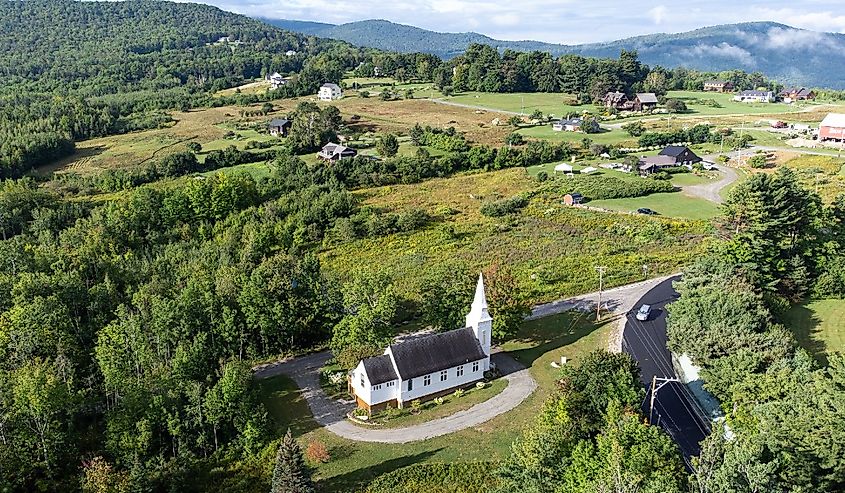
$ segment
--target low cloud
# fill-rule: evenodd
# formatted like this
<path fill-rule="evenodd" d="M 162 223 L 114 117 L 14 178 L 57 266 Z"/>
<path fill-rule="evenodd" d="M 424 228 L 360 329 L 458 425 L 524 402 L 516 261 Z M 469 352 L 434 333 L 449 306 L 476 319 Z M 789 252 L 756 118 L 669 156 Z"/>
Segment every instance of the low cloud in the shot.
<path fill-rule="evenodd" d="M 793 49 L 800 50 L 817 47 L 841 48 L 840 44 L 828 34 L 811 31 L 794 29 L 778 28 L 773 28 L 768 31 L 765 42 L 768 47 L 774 49 Z"/>
<path fill-rule="evenodd" d="M 669 15 L 669 12 L 666 6 L 660 5 L 649 10 L 648 13 L 654 23 L 658 25 L 663 24 Z"/>
<path fill-rule="evenodd" d="M 704 56 L 726 58 L 737 60 L 743 65 L 747 67 L 752 67 L 756 65 L 756 61 L 751 53 L 743 48 L 724 42 L 716 45 L 703 44 L 699 44 L 691 48 L 681 50 L 681 54 L 693 57 L 699 57 Z"/>

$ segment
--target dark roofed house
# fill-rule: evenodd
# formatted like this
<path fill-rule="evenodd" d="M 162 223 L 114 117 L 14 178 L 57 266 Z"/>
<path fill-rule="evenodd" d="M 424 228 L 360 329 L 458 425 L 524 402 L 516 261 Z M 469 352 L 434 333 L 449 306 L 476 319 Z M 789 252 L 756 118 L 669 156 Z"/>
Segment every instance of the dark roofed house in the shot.
<path fill-rule="evenodd" d="M 420 336 L 389 345 L 382 356 L 363 359 L 349 375 L 349 392 L 355 396 L 358 406 L 372 413 L 385 409 L 389 406 L 401 408 L 413 401 L 431 399 L 474 384 L 484 378 L 484 372 L 490 369 L 492 318 L 488 311 L 483 281 L 480 276 L 471 310 L 467 315 L 465 327 L 446 332 Z"/>
<path fill-rule="evenodd" d="M 278 118 L 270 121 L 267 126 L 270 135 L 277 136 L 286 136 L 291 127 L 291 123 L 288 119 Z"/>
<path fill-rule="evenodd" d="M 783 102 L 790 103 L 797 101 L 801 101 L 814 100 L 816 96 L 815 92 L 813 90 L 803 87 L 794 87 L 790 88 L 786 88 L 777 95 L 785 101 Z"/>
<path fill-rule="evenodd" d="M 692 165 L 700 162 L 703 160 L 686 146 L 667 146 L 658 154 L 661 156 L 668 156 L 674 159 L 676 165 Z"/>
<path fill-rule="evenodd" d="M 677 166 L 676 159 L 670 156 L 659 155 L 657 156 L 645 156 L 640 159 L 638 165 L 638 169 L 641 174 L 649 174 L 660 171 L 660 170 Z"/>
<path fill-rule="evenodd" d="M 358 153 L 355 149 L 339 144 L 331 143 L 327 143 L 318 154 L 319 158 L 329 161 L 336 161 L 342 159 L 355 157 Z"/>
<path fill-rule="evenodd" d="M 633 109 L 636 111 L 650 111 L 656 108 L 659 103 L 657 96 L 653 93 L 637 93 L 633 103 Z"/>
<path fill-rule="evenodd" d="M 584 131 L 590 130 L 589 131 L 594 132 L 598 130 L 598 123 L 593 119 L 586 120 L 579 117 L 568 119 L 561 119 L 553 124 L 553 131 L 567 131 L 571 132 Z"/>
<path fill-rule="evenodd" d="M 631 103 L 628 99 L 625 93 L 620 92 L 608 92 L 602 100 L 606 108 L 611 108 L 619 110 L 631 109 Z"/>

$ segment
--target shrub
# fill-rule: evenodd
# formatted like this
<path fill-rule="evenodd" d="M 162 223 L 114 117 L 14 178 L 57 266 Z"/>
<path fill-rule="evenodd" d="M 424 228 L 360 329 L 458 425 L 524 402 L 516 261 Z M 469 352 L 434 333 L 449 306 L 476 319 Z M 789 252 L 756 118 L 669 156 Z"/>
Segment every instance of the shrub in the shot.
<path fill-rule="evenodd" d="M 465 395 L 465 391 L 462 389 L 456 389 L 453 395 L 456 398 L 460 398 L 464 396 Z"/>
<path fill-rule="evenodd" d="M 749 158 L 747 162 L 750 167 L 757 169 L 762 169 L 768 167 L 768 161 L 766 155 L 762 154 L 757 154 Z"/>
<path fill-rule="evenodd" d="M 549 177 L 547 172 L 545 171 L 540 171 L 537 175 L 537 177 L 536 177 L 539 182 L 543 182 L 547 181 Z"/>
<path fill-rule="evenodd" d="M 588 199 L 593 200 L 640 197 L 654 193 L 674 192 L 674 186 L 666 180 L 650 180 L 637 178 L 629 179 L 601 176 L 576 176 L 568 177 L 547 182 L 541 191 L 562 195 L 574 192 L 578 192 Z"/>
<path fill-rule="evenodd" d="M 363 344 L 355 344 L 344 348 L 337 354 L 336 358 L 337 362 L 342 368 L 351 369 L 355 368 L 361 359 L 373 356 L 378 356 L 383 352 L 383 348 L 375 345 Z"/>
<path fill-rule="evenodd" d="M 364 492 L 369 493 L 395 493 L 400 491 L 406 493 L 484 493 L 495 490 L 499 483 L 498 477 L 490 472 L 497 469 L 498 463 L 486 462 L 467 463 L 455 462 L 453 463 L 417 464 L 397 469 L 382 475 L 373 480 Z"/>
<path fill-rule="evenodd" d="M 327 463 L 330 459 L 330 455 L 326 446 L 322 442 L 315 440 L 308 444 L 305 455 L 307 459 L 313 463 Z"/>
<path fill-rule="evenodd" d="M 636 121 L 623 125 L 621 128 L 631 136 L 634 137 L 638 137 L 645 133 L 646 129 L 644 125 L 641 121 Z"/>
<path fill-rule="evenodd" d="M 666 109 L 674 113 L 682 113 L 688 111 L 686 104 L 682 100 L 673 98 L 671 99 L 667 99 L 665 105 Z"/>
<path fill-rule="evenodd" d="M 480 212 L 484 215 L 490 217 L 498 217 L 517 212 L 528 205 L 529 201 L 527 197 L 520 195 L 492 202 L 489 202 L 481 206 Z"/>
<path fill-rule="evenodd" d="M 433 401 L 437 406 L 441 405 L 445 402 L 443 398 L 442 397 L 438 397 L 433 400 Z"/>

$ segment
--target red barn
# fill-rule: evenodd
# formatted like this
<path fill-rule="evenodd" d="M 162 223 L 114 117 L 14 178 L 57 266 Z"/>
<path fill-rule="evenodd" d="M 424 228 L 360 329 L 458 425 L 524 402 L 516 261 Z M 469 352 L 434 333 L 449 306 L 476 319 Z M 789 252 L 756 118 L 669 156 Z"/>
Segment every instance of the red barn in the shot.
<path fill-rule="evenodd" d="M 833 140 L 841 142 L 845 139 L 845 114 L 830 113 L 820 124 L 819 137 L 819 141 Z"/>

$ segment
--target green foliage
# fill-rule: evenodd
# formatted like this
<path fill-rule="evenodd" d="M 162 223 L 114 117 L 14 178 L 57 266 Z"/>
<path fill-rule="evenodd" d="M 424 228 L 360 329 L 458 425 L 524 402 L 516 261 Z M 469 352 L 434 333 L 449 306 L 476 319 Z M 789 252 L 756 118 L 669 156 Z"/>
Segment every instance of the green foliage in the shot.
<path fill-rule="evenodd" d="M 495 463 L 484 462 L 466 463 L 457 462 L 445 464 L 418 464 L 397 469 L 380 476 L 371 483 L 363 493 L 394 493 L 398 491 L 409 493 L 486 493 L 495 487 L 498 483 L 497 478 L 489 473 L 496 467 Z"/>
<path fill-rule="evenodd" d="M 334 327 L 331 343 L 333 353 L 338 354 L 348 347 L 358 345 L 383 346 L 394 336 L 392 325 L 398 309 L 398 299 L 395 289 L 387 276 L 381 273 L 364 272 L 342 287 L 345 317 Z"/>
<path fill-rule="evenodd" d="M 775 174 L 755 174 L 732 189 L 723 207 L 723 230 L 729 239 L 723 250 L 723 254 L 734 262 L 752 264 L 761 278 L 761 285 L 767 290 L 798 299 L 803 295 L 804 288 L 795 283 L 796 274 L 800 275 L 806 269 L 815 270 L 815 263 L 825 258 L 819 243 L 822 216 L 824 212 L 819 196 L 801 184 L 794 172 L 781 167 Z M 800 257 L 800 262 L 792 261 L 793 257 Z"/>
<path fill-rule="evenodd" d="M 439 330 L 450 330 L 462 327 L 465 321 L 464 317 L 468 310 L 472 300 L 474 285 L 476 277 L 457 265 L 446 263 L 439 266 L 433 266 L 426 273 L 420 284 L 421 298 L 419 304 L 419 310 L 424 324 Z"/>
<path fill-rule="evenodd" d="M 314 487 L 310 475 L 310 471 L 305 463 L 303 455 L 299 445 L 288 430 L 279 446 L 274 467 L 270 493 L 313 493 Z"/>
<path fill-rule="evenodd" d="M 399 142 L 397 138 L 394 134 L 386 134 L 377 141 L 376 149 L 380 156 L 385 157 L 392 157 L 396 155 L 399 149 Z"/>
<path fill-rule="evenodd" d="M 681 492 L 685 484 L 682 466 L 678 452 L 671 440 L 657 428 L 643 424 L 642 419 L 633 409 L 638 409 L 642 398 L 636 363 L 627 355 L 598 351 L 588 355 L 581 365 L 564 369 L 558 389 L 545 403 L 535 423 L 514 443 L 511 456 L 497 472 L 502 481 L 498 491 L 538 492 L 557 491 L 593 492 L 598 491 L 660 491 Z"/>
<path fill-rule="evenodd" d="M 490 217 L 499 217 L 518 212 L 529 204 L 529 199 L 523 195 L 519 195 L 510 198 L 484 203 L 479 211 L 484 215 Z"/>
<path fill-rule="evenodd" d="M 674 98 L 670 98 L 666 100 L 664 105 L 667 110 L 672 113 L 684 113 L 688 111 L 687 106 L 683 100 Z"/>
<path fill-rule="evenodd" d="M 578 192 L 588 199 L 594 200 L 639 197 L 656 193 L 666 193 L 674 191 L 674 187 L 667 181 L 639 179 L 641 178 L 627 179 L 605 176 L 584 176 L 577 175 L 570 177 L 560 178 L 548 181 L 541 188 L 539 194 L 554 194 L 562 196 L 568 193 Z"/>
<path fill-rule="evenodd" d="M 493 319 L 492 336 L 493 340 L 504 340 L 516 334 L 525 318 L 531 312 L 530 307 L 521 297 L 516 278 L 509 267 L 494 263 L 484 271 L 484 276 L 490 315 Z"/>
<path fill-rule="evenodd" d="M 747 164 L 751 167 L 756 169 L 760 169 L 769 167 L 768 160 L 765 154 L 757 154 L 748 159 Z"/>
<path fill-rule="evenodd" d="M 631 136 L 634 137 L 638 137 L 647 131 L 646 130 L 645 125 L 640 121 L 633 121 L 635 122 L 628 123 L 620 127 Z"/>
<path fill-rule="evenodd" d="M 708 142 L 711 140 L 711 126 L 704 124 L 698 124 L 688 129 L 680 129 L 672 131 L 662 132 L 648 132 L 641 135 L 638 140 L 640 147 L 660 147 L 672 144 L 686 143 L 697 144 Z"/>
<path fill-rule="evenodd" d="M 329 142 L 337 140 L 337 134 L 342 120 L 338 109 L 334 106 L 328 106 L 321 108 L 315 103 L 302 101 L 298 104 L 295 111 L 289 115 L 291 126 L 287 140 L 294 152 L 298 154 L 316 151 Z"/>

